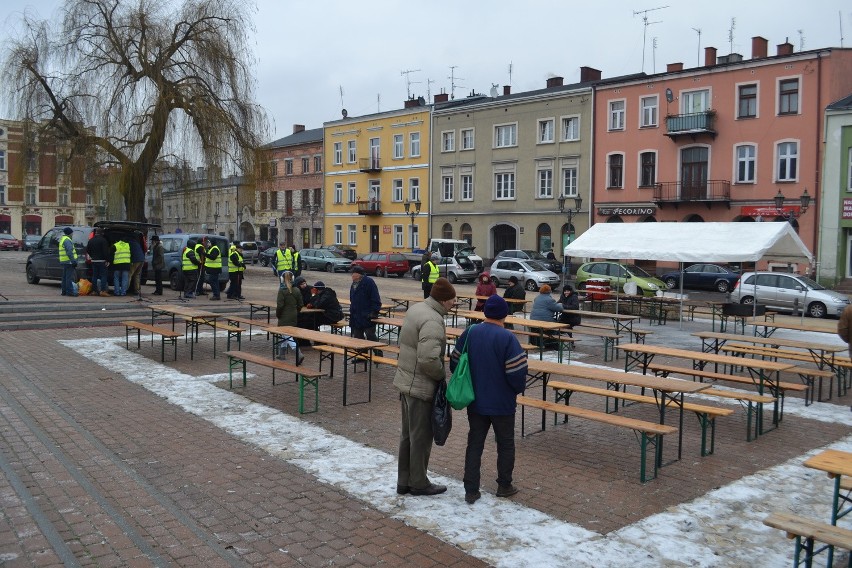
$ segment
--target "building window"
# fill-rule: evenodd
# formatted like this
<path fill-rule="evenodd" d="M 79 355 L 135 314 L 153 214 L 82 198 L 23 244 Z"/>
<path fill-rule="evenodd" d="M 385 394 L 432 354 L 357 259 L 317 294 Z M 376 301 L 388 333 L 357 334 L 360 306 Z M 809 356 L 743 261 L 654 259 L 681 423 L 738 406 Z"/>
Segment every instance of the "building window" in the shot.
<path fill-rule="evenodd" d="M 61 174 L 65 174 L 67 170 L 67 160 L 62 156 L 57 156 L 57 173 Z"/>
<path fill-rule="evenodd" d="M 6 186 L 4 185 L 0 185 L 0 205 L 6 205 Z"/>
<path fill-rule="evenodd" d="M 393 248 L 402 248 L 404 245 L 404 234 L 402 225 L 393 225 Z"/>
<path fill-rule="evenodd" d="M 451 152 L 455 151 L 455 131 L 446 131 L 441 133 L 441 152 Z"/>
<path fill-rule="evenodd" d="M 420 201 L 420 189 L 419 178 L 411 178 L 409 181 L 409 201 Z"/>
<path fill-rule="evenodd" d="M 682 110 L 684 114 L 693 114 L 706 112 L 709 108 L 710 95 L 709 90 L 701 90 L 697 91 L 691 91 L 683 93 L 681 97 L 683 108 Z"/>
<path fill-rule="evenodd" d="M 563 174 L 562 178 L 563 182 L 562 191 L 562 195 L 569 197 L 576 197 L 578 194 L 578 171 L 576 167 L 567 167 L 562 170 Z"/>
<path fill-rule="evenodd" d="M 463 129 L 459 132 L 461 132 L 462 145 L 461 150 L 469 150 L 474 149 L 474 129 L 470 129 Z"/>
<path fill-rule="evenodd" d="M 417 225 L 413 225 L 412 228 L 410 248 L 412 249 L 420 248 L 419 243 L 419 228 Z"/>
<path fill-rule="evenodd" d="M 461 191 L 460 200 L 465 201 L 473 201 L 473 175 L 461 175 L 460 177 Z"/>
<path fill-rule="evenodd" d="M 700 199 L 706 196 L 709 167 L 709 149 L 706 147 L 689 147 L 681 150 L 681 198 L 688 200 Z"/>
<path fill-rule="evenodd" d="M 540 169 L 537 173 L 537 198 L 553 198 L 553 173 L 552 169 Z"/>
<path fill-rule="evenodd" d="M 797 177 L 798 143 L 794 142 L 784 142 L 778 144 L 778 156 L 777 181 L 795 181 Z"/>
<path fill-rule="evenodd" d="M 779 114 L 797 114 L 799 109 L 799 79 L 786 79 L 779 82 Z"/>
<path fill-rule="evenodd" d="M 443 175 L 442 178 L 442 192 L 441 197 L 442 201 L 454 201 L 454 175 Z"/>
<path fill-rule="evenodd" d="M 452 224 L 446 222 L 441 229 L 441 237 L 447 239 L 453 238 Z"/>
<path fill-rule="evenodd" d="M 393 159 L 402 159 L 404 156 L 404 148 L 403 146 L 404 142 L 402 134 L 397 134 L 393 136 Z"/>
<path fill-rule="evenodd" d="M 640 165 L 641 169 L 640 174 L 640 187 L 653 187 L 656 183 L 656 152 L 644 152 L 640 154 Z"/>
<path fill-rule="evenodd" d="M 342 142 L 335 142 L 333 145 L 333 160 L 335 165 L 342 165 Z"/>
<path fill-rule="evenodd" d="M 288 159 L 286 160 L 285 161 L 285 175 L 292 175 L 293 173 L 293 161 L 292 159 Z"/>
<path fill-rule="evenodd" d="M 37 191 L 37 187 L 30 185 L 26 186 L 25 203 L 28 205 L 36 205 Z"/>
<path fill-rule="evenodd" d="M 625 126 L 625 100 L 619 100 L 617 101 L 610 101 L 609 106 L 609 130 L 624 130 Z"/>
<path fill-rule="evenodd" d="M 313 204 L 316 205 L 320 206 L 321 205 L 323 201 L 322 196 L 322 188 L 314 188 L 313 193 Z"/>
<path fill-rule="evenodd" d="M 347 163 L 355 163 L 357 159 L 356 146 L 356 140 L 348 140 L 347 143 Z"/>
<path fill-rule="evenodd" d="M 322 160 L 321 156 L 315 156 L 314 159 L 314 171 L 317 172 L 321 172 L 322 170 Z"/>
<path fill-rule="evenodd" d="M 69 205 L 69 197 L 70 189 L 67 187 L 59 187 L 58 190 L 58 204 L 64 206 Z"/>
<path fill-rule="evenodd" d="M 343 244 L 343 232 L 342 225 L 334 225 L 333 234 L 334 232 L 334 244 Z"/>
<path fill-rule="evenodd" d="M 649 96 L 647 97 L 642 97 L 640 101 L 641 111 L 641 127 L 654 127 L 658 125 L 658 96 Z"/>
<path fill-rule="evenodd" d="M 537 143 L 554 143 L 554 119 L 538 120 L 538 132 Z"/>
<path fill-rule="evenodd" d="M 392 202 L 403 202 L 403 179 L 394 179 L 392 182 Z"/>
<path fill-rule="evenodd" d="M 624 159 L 622 154 L 612 154 L 608 156 L 608 173 L 607 188 L 623 188 L 623 177 Z"/>
<path fill-rule="evenodd" d="M 847 182 L 847 191 L 852 193 L 852 148 L 850 148 L 848 154 Z"/>
<path fill-rule="evenodd" d="M 348 231 L 348 236 L 349 240 L 348 244 L 353 246 L 357 244 L 357 225 L 353 224 L 349 224 L 347 227 Z"/>
<path fill-rule="evenodd" d="M 305 174 L 310 172 L 310 158 L 306 157 L 302 158 L 302 173 Z"/>
<path fill-rule="evenodd" d="M 749 84 L 747 85 L 740 85 L 737 92 L 738 98 L 738 103 L 737 118 L 755 118 L 757 115 L 757 84 Z"/>
<path fill-rule="evenodd" d="M 495 176 L 495 199 L 500 200 L 508 200 L 515 199 L 515 173 L 497 173 Z"/>
<path fill-rule="evenodd" d="M 333 203 L 337 204 L 341 204 L 343 200 L 343 183 L 335 183 L 333 193 Z"/>
<path fill-rule="evenodd" d="M 736 147 L 736 183 L 755 183 L 756 159 L 756 147 L 752 145 L 742 145 Z"/>
<path fill-rule="evenodd" d="M 579 140 L 579 116 L 574 116 L 570 117 L 566 117 L 562 118 L 562 141 L 574 141 Z"/>
<path fill-rule="evenodd" d="M 420 157 L 420 133 L 418 132 L 409 133 L 410 157 Z"/>
<path fill-rule="evenodd" d="M 272 190 L 269 194 L 269 201 L 270 209 L 274 210 L 278 208 L 278 192 Z"/>
<path fill-rule="evenodd" d="M 5 171 L 6 169 L 6 154 L 5 150 L 0 150 L 0 171 Z"/>
<path fill-rule="evenodd" d="M 347 202 L 351 204 L 356 202 L 357 200 L 356 182 L 352 181 L 348 183 L 348 189 Z"/>
<path fill-rule="evenodd" d="M 517 130 L 517 124 L 510 124 L 504 125 L 495 126 L 495 132 L 494 147 L 505 147 L 516 146 L 517 142 L 516 134 Z"/>
<path fill-rule="evenodd" d="M 37 172 L 37 154 L 32 150 L 28 150 L 27 153 L 28 172 Z"/>

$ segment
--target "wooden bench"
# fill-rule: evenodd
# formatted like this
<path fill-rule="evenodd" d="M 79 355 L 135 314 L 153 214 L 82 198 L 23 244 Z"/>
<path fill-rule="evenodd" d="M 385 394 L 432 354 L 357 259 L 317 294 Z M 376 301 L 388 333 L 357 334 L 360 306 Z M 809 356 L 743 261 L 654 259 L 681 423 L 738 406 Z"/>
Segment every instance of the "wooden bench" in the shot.
<path fill-rule="evenodd" d="M 330 375 L 334 376 L 334 355 L 344 355 L 344 349 L 338 347 L 326 345 L 317 345 L 312 348 L 320 353 L 320 370 L 322 370 L 322 364 L 324 360 L 330 360 Z M 372 361 L 375 365 L 385 364 L 396 367 L 398 363 L 397 359 L 377 355 L 373 354 Z M 353 353 L 350 353 L 350 359 L 352 359 L 353 366 L 360 362 L 364 364 L 365 371 L 367 370 L 367 366 L 370 359 L 365 353 Z M 382 351 L 385 351 L 383 346 Z"/>
<path fill-rule="evenodd" d="M 646 458 L 648 445 L 656 449 L 659 438 L 664 435 L 677 433 L 678 429 L 674 427 L 582 408 L 527 397 L 522 395 L 517 395 L 517 402 L 522 408 L 522 437 L 525 437 L 524 424 L 524 409 L 527 407 L 540 409 L 542 412 L 549 411 L 554 413 L 593 421 L 619 427 L 631 429 L 640 436 L 641 454 L 640 479 L 642 483 L 646 482 Z M 654 465 L 654 473 L 652 479 L 657 477 L 657 460 L 652 458 Z"/>
<path fill-rule="evenodd" d="M 656 405 L 658 404 L 657 399 L 651 396 L 570 383 L 550 380 L 546 386 L 557 391 L 566 391 L 561 394 L 557 393 L 556 402 L 564 400 L 566 405 L 570 403 L 570 394 L 574 392 L 597 395 L 605 397 L 605 411 L 609 414 L 609 398 L 626 401 Z M 734 411 L 729 408 L 723 408 L 684 402 L 683 410 L 694 412 L 701 428 L 701 456 L 706 456 L 714 453 L 715 445 L 715 434 L 716 418 L 720 416 L 731 416 Z M 666 406 L 675 407 L 680 406 L 676 400 L 669 399 Z M 707 448 L 707 429 L 710 425 L 710 443 L 709 452 Z M 614 412 L 618 411 L 616 404 Z"/>
<path fill-rule="evenodd" d="M 177 361 L 177 338 L 182 337 L 181 333 L 173 331 L 169 328 L 159 326 L 135 321 L 124 321 L 120 322 L 125 326 L 125 331 L 126 349 L 129 349 L 129 338 L 131 330 L 135 329 L 137 334 L 137 349 L 141 349 L 141 331 L 146 331 L 152 334 L 151 340 L 153 345 L 154 335 L 159 335 L 161 339 L 161 361 L 164 362 L 164 355 L 166 342 L 170 344 L 174 347 L 174 360 Z"/>
<path fill-rule="evenodd" d="M 270 325 L 263 322 L 249 318 L 238 316 L 231 315 L 227 315 L 226 318 L 229 326 L 238 327 L 240 323 L 248 326 L 249 339 L 251 342 L 251 337 L 253 326 L 260 327 Z"/>
<path fill-rule="evenodd" d="M 531 350 L 537 350 L 541 353 L 548 348 L 548 344 L 552 343 L 557 344 L 558 356 L 559 363 L 563 361 L 564 346 L 568 346 L 568 359 L 570 362 L 570 356 L 576 345 L 576 340 L 561 333 L 557 335 L 545 333 L 543 337 L 544 341 L 544 345 L 539 345 L 540 333 L 537 331 L 528 331 L 515 328 L 516 329 L 510 329 L 514 334 L 529 337 L 531 342 L 521 344 L 533 347 Z M 521 348 L 526 350 L 526 346 Z"/>
<path fill-rule="evenodd" d="M 762 521 L 766 525 L 784 531 L 789 539 L 796 538 L 794 558 L 794 566 L 804 563 L 808 567 L 812 566 L 814 557 L 826 549 L 840 548 L 846 550 L 852 550 L 852 529 L 843 528 L 804 517 L 784 512 L 773 512 Z M 815 548 L 815 540 L 826 545 L 819 548 Z M 801 559 L 802 550 L 805 554 L 805 558 Z"/>
<path fill-rule="evenodd" d="M 591 328 L 585 325 L 582 325 L 571 328 L 565 332 L 584 336 L 597 337 L 602 338 L 604 345 L 604 361 L 608 361 L 614 358 L 618 358 L 618 353 L 615 349 L 621 339 L 621 335 L 613 331 L 608 327 L 606 331 L 599 329 Z"/>
<path fill-rule="evenodd" d="M 646 341 L 646 336 L 655 333 L 651 330 L 633 329 L 629 331 L 633 336 L 633 341 L 636 343 L 640 343 L 644 344 Z M 613 331 L 613 326 L 611 325 L 590 323 L 583 323 L 576 327 L 595 329 L 607 331 Z"/>
<path fill-rule="evenodd" d="M 233 388 L 232 376 L 233 368 L 238 365 L 242 366 L 243 388 L 247 383 L 246 366 L 247 362 L 263 366 L 272 369 L 272 384 L 275 385 L 275 374 L 276 370 L 294 373 L 299 384 L 299 414 L 306 414 L 304 402 L 304 390 L 306 385 L 314 387 L 314 408 L 306 413 L 317 412 L 319 401 L 318 396 L 319 378 L 326 375 L 321 371 L 288 363 L 284 361 L 271 359 L 255 354 L 239 351 L 228 351 L 224 354 L 229 357 L 229 388 Z"/>
<path fill-rule="evenodd" d="M 343 335 L 345 328 L 349 325 L 343 320 L 335 323 L 327 324 L 330 326 L 330 330 L 332 334 Z"/>
<path fill-rule="evenodd" d="M 756 418 L 754 421 L 755 429 L 754 436 L 752 436 L 752 426 L 757 404 L 773 404 L 777 401 L 775 397 L 742 391 L 732 391 L 713 388 L 702 390 L 699 394 L 722 398 L 737 400 L 741 406 L 745 407 L 747 414 L 747 441 L 751 441 L 757 437 L 757 433 L 756 429 L 757 425 Z"/>

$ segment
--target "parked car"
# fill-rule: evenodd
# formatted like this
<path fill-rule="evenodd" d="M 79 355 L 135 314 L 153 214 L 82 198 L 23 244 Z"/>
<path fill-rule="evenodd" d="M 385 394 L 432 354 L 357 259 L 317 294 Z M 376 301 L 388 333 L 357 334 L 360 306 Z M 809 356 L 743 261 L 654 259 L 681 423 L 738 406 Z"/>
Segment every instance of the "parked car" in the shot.
<path fill-rule="evenodd" d="M 698 289 L 713 290 L 724 293 L 732 289 L 740 277 L 739 271 L 725 265 L 709 264 L 695 264 L 683 269 L 683 289 Z M 680 288 L 681 271 L 674 271 L 663 274 L 660 278 L 669 289 Z"/>
<path fill-rule="evenodd" d="M 93 227 L 83 226 L 72 226 L 71 238 L 78 255 L 77 274 L 79 278 L 91 278 L 90 267 L 85 261 L 85 247 L 94 232 L 94 228 L 100 227 L 104 229 L 104 236 L 110 244 L 119 240 L 140 239 L 146 242 L 148 231 L 159 229 L 161 225 L 126 221 L 98 221 Z M 49 230 L 32 250 L 27 258 L 25 267 L 27 282 L 31 284 L 38 284 L 41 279 L 54 280 L 62 280 L 62 266 L 59 262 L 59 241 L 63 234 L 64 226 L 58 226 Z M 150 260 L 150 253 L 142 267 L 141 282 L 145 281 Z M 112 284 L 112 268 L 108 267 L 108 282 Z"/>
<path fill-rule="evenodd" d="M 257 243 L 254 241 L 241 241 L 240 245 L 242 249 L 243 260 L 245 264 L 256 264 L 258 260 L 259 251 Z"/>
<path fill-rule="evenodd" d="M 42 239 L 42 235 L 26 235 L 23 240 L 23 249 L 27 251 L 31 250 L 36 246 L 37 246 L 41 239 Z"/>
<path fill-rule="evenodd" d="M 222 267 L 219 277 L 220 287 L 223 291 L 229 278 L 228 271 L 228 252 L 230 243 L 225 237 L 214 235 L 186 233 L 160 234 L 161 245 L 163 245 L 165 262 L 164 279 L 168 281 L 171 290 L 183 290 L 184 286 L 183 274 L 181 268 L 183 251 L 190 239 L 200 243 L 203 237 L 208 237 L 220 250 L 222 257 Z M 146 265 L 150 265 L 153 254 L 149 251 L 146 255 Z M 142 284 L 146 283 L 147 273 L 142 274 Z M 205 277 L 205 281 L 209 283 L 209 277 Z"/>
<path fill-rule="evenodd" d="M 408 262 L 405 256 L 399 253 L 386 252 L 366 253 L 362 258 L 352 261 L 352 266 L 361 266 L 369 274 L 373 274 L 380 277 L 395 274 L 401 277 L 408 272 Z"/>
<path fill-rule="evenodd" d="M 596 279 L 601 279 L 609 281 L 611 289 L 623 292 L 625 283 L 635 283 L 639 292 L 646 296 L 654 296 L 658 291 L 667 290 L 666 284 L 657 278 L 649 274 L 637 265 L 605 261 L 583 263 L 577 271 L 575 281 L 579 289 L 584 289 L 586 281 L 591 278 Z"/>
<path fill-rule="evenodd" d="M 310 248 L 299 251 L 302 270 L 324 270 L 331 273 L 338 271 L 348 272 L 351 267 L 352 261 L 341 254 L 340 253 L 320 248 Z"/>
<path fill-rule="evenodd" d="M 731 301 L 743 304 L 753 304 L 756 296 L 758 304 L 773 309 L 784 311 L 794 311 L 802 309 L 811 317 L 822 318 L 829 315 L 837 317 L 850 302 L 848 296 L 825 288 L 807 277 L 792 273 L 764 272 L 747 272 L 742 275 L 731 293 Z"/>
<path fill-rule="evenodd" d="M 259 253 L 258 258 L 258 262 L 264 267 L 268 267 L 275 264 L 275 255 L 278 248 L 277 246 L 272 246 L 265 249 Z"/>
<path fill-rule="evenodd" d="M 17 251 L 22 250 L 23 246 L 21 241 L 10 234 L 0 233 L 0 250 L 13 250 Z"/>
<path fill-rule="evenodd" d="M 348 245 L 340 244 L 332 244 L 324 247 L 324 248 L 333 252 L 339 253 L 346 258 L 352 261 L 356 260 L 358 257 L 356 250 L 352 247 Z"/>
<path fill-rule="evenodd" d="M 475 264 L 463 251 L 454 257 L 440 257 L 434 254 L 432 259 L 439 269 L 440 276 L 446 277 L 451 283 L 462 282 L 470 282 L 475 281 L 479 273 Z M 419 264 L 412 267 L 411 271 L 412 277 L 416 280 L 420 280 L 421 272 L 421 267 Z"/>
<path fill-rule="evenodd" d="M 527 260 L 536 260 L 545 265 L 548 269 L 557 274 L 562 274 L 562 264 L 557 260 L 551 260 L 546 258 L 546 256 L 537 251 L 522 249 L 501 250 L 496 256 L 496 258 L 515 258 Z"/>
<path fill-rule="evenodd" d="M 271 247 L 278 247 L 273 241 L 265 240 L 261 241 L 259 240 L 255 242 L 259 251 L 261 252 Z"/>
<path fill-rule="evenodd" d="M 542 285 L 547 284 L 553 287 L 557 286 L 560 280 L 559 276 L 550 270 L 543 264 L 535 260 L 529 260 L 502 258 L 497 258 L 490 267 L 491 280 L 497 287 L 506 283 L 511 276 L 515 276 L 520 284 L 528 291 L 537 291 Z"/>

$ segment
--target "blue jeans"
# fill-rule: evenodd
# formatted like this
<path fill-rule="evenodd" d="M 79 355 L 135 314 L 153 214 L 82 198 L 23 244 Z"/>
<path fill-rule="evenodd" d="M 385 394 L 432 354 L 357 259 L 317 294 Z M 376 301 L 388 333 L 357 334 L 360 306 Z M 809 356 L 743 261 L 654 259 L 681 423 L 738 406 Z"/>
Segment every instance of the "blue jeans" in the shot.
<path fill-rule="evenodd" d="M 61 290 L 63 295 L 74 295 L 73 287 L 73 283 L 75 279 L 76 266 L 69 263 L 70 264 L 63 264 L 63 268 Z"/>
<path fill-rule="evenodd" d="M 103 292 L 108 291 L 107 270 L 105 262 L 92 262 L 92 271 L 93 275 L 92 278 L 93 290 L 96 292 Z"/>
<path fill-rule="evenodd" d="M 129 277 L 129 269 L 125 269 L 121 270 L 114 270 L 114 295 L 118 296 L 122 296 L 126 295 Z"/>
<path fill-rule="evenodd" d="M 214 273 L 207 273 L 207 274 L 211 288 L 211 297 L 216 298 L 220 298 L 220 285 L 219 278 L 220 272 L 218 271 Z"/>

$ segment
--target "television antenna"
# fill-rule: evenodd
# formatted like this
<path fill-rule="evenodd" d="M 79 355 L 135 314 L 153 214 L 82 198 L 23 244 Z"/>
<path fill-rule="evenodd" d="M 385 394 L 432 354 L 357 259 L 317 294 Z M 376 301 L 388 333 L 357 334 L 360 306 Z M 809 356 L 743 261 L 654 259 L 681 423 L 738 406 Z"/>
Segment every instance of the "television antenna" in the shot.
<path fill-rule="evenodd" d="M 411 73 L 422 71 L 419 69 L 411 69 L 407 70 L 401 71 L 401 76 L 404 76 L 406 78 L 407 98 L 411 100 L 411 92 L 410 88 L 412 84 L 419 84 L 419 81 L 411 81 L 410 76 Z"/>
<path fill-rule="evenodd" d="M 427 101 L 431 101 L 432 100 L 431 91 L 431 84 L 435 83 L 437 81 L 427 78 Z"/>
<path fill-rule="evenodd" d="M 463 86 L 456 83 L 457 80 L 462 80 L 462 78 L 455 76 L 455 69 L 459 66 L 455 65 L 450 66 L 451 71 L 451 75 L 447 78 L 451 80 L 451 89 L 450 98 L 455 99 L 454 92 L 457 87 L 460 88 Z"/>
<path fill-rule="evenodd" d="M 508 85 L 512 85 L 513 64 L 510 60 L 510 62 L 508 65 Z"/>
<path fill-rule="evenodd" d="M 733 53 L 734 32 L 736 25 L 736 18 L 731 17 L 731 23 L 728 34 L 729 40 L 729 53 Z"/>
<path fill-rule="evenodd" d="M 800 28 L 797 32 L 799 36 L 799 52 L 804 51 L 805 39 L 802 28 L 801 30 Z"/>
<path fill-rule="evenodd" d="M 701 35 L 702 31 L 701 28 L 692 28 L 697 34 L 698 39 L 697 56 L 697 66 L 700 66 L 701 44 Z"/>
<path fill-rule="evenodd" d="M 645 55 L 646 47 L 646 40 L 647 30 L 648 26 L 657 23 L 661 23 L 661 21 L 657 21 L 651 22 L 648 21 L 648 12 L 664 9 L 670 7 L 667 5 L 649 9 L 633 11 L 634 16 L 641 14 L 643 14 L 643 22 L 644 26 L 643 31 L 643 40 L 642 63 L 642 71 L 644 72 Z"/>
<path fill-rule="evenodd" d="M 345 108 L 344 101 L 344 90 L 341 84 L 339 87 L 339 93 L 341 105 L 341 108 Z"/>
<path fill-rule="evenodd" d="M 657 39 L 658 39 L 656 36 L 652 38 L 652 72 L 656 74 L 656 59 Z"/>

